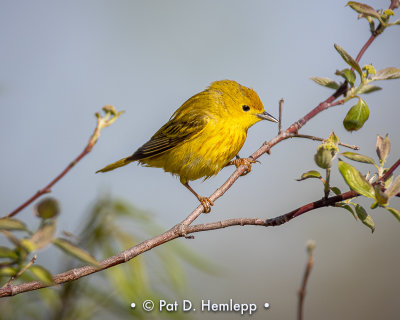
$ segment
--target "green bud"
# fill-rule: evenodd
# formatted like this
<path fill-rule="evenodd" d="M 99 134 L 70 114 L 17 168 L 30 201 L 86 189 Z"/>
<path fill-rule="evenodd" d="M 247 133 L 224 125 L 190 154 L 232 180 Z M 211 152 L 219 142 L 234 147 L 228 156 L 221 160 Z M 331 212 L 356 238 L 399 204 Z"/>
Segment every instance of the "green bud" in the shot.
<path fill-rule="evenodd" d="M 332 161 L 338 152 L 339 150 L 337 146 L 339 142 L 339 139 L 334 132 L 332 132 L 329 137 L 325 140 L 323 142 L 320 146 L 318 146 L 317 152 L 314 157 L 316 164 L 320 167 L 324 169 L 330 168 L 332 165 Z"/>
<path fill-rule="evenodd" d="M 318 148 L 316 153 L 314 157 L 314 159 L 317 165 L 321 168 L 326 169 L 331 167 L 332 165 L 332 161 L 337 152 L 330 150 L 330 148 L 323 144 L 321 144 Z"/>
<path fill-rule="evenodd" d="M 54 217 L 58 215 L 60 211 L 60 207 L 58 202 L 55 198 L 47 197 L 37 203 L 34 209 L 35 215 L 43 219 L 53 218 Z"/>

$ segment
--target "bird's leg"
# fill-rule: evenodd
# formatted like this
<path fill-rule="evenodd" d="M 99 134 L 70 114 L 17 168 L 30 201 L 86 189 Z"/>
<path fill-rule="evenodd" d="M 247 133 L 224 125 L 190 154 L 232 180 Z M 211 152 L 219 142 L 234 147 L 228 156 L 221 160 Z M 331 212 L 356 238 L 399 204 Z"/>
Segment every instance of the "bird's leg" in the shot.
<path fill-rule="evenodd" d="M 242 176 L 246 175 L 251 172 L 252 164 L 255 163 L 259 162 L 258 160 L 254 160 L 254 159 L 250 157 L 248 158 L 240 158 L 240 156 L 238 155 L 236 155 L 236 159 L 230 161 L 227 165 L 235 165 L 236 167 L 237 168 L 243 165 L 246 167 L 246 171 L 244 172 L 243 172 Z"/>
<path fill-rule="evenodd" d="M 208 213 L 211 211 L 211 207 L 209 207 L 214 205 L 214 204 L 212 200 L 210 198 L 201 196 L 196 193 L 189 185 L 187 182 L 182 184 L 191 191 L 197 198 L 203 206 L 204 208 L 204 213 Z"/>

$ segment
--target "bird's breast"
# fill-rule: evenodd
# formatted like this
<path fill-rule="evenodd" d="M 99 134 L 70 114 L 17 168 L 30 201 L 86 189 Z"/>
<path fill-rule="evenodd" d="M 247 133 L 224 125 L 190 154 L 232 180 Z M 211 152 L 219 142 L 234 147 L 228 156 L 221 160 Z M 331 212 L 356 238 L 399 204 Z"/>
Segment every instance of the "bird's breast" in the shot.
<path fill-rule="evenodd" d="M 204 177 L 207 178 L 217 174 L 239 151 L 242 147 L 246 139 L 246 131 L 235 126 L 223 124 L 211 124 L 207 125 L 201 133 L 171 151 L 169 156 L 172 166 L 168 166 L 165 170 L 179 175 L 183 182 L 194 180 Z M 172 172 L 172 168 L 179 168 L 176 172 Z"/>

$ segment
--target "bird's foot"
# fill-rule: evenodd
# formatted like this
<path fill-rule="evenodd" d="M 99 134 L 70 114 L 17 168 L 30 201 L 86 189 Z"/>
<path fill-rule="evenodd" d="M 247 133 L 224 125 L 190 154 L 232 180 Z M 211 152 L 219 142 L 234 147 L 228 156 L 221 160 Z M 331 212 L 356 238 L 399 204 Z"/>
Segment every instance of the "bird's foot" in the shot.
<path fill-rule="evenodd" d="M 201 196 L 196 193 L 189 185 L 188 182 L 184 183 L 182 182 L 185 187 L 187 188 L 195 195 L 202 205 L 204 209 L 203 212 L 205 213 L 209 213 L 211 210 L 211 206 L 215 205 L 214 204 L 212 200 L 210 198 Z"/>
<path fill-rule="evenodd" d="M 209 213 L 211 210 L 211 206 L 215 205 L 214 204 L 213 201 L 209 198 L 208 197 L 198 196 L 198 199 L 202 205 L 204 209 L 203 213 Z"/>
<path fill-rule="evenodd" d="M 252 166 L 252 164 L 257 163 L 259 163 L 259 161 L 251 158 L 237 158 L 233 160 L 232 160 L 227 164 L 230 165 L 235 165 L 237 169 L 238 168 L 242 165 L 243 165 L 247 168 L 246 169 L 243 173 L 242 176 L 244 176 L 251 172 Z"/>

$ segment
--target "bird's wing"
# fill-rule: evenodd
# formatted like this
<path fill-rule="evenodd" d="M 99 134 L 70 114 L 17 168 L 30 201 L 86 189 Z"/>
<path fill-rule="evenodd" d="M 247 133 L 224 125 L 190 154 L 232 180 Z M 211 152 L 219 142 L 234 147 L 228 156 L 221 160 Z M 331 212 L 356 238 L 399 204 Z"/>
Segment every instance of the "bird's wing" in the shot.
<path fill-rule="evenodd" d="M 198 134 L 204 129 L 208 122 L 205 117 L 194 117 L 188 118 L 172 119 L 168 122 L 156 132 L 151 139 L 142 146 L 131 156 L 128 159 L 132 161 L 139 160 L 159 155 L 177 146 Z"/>

